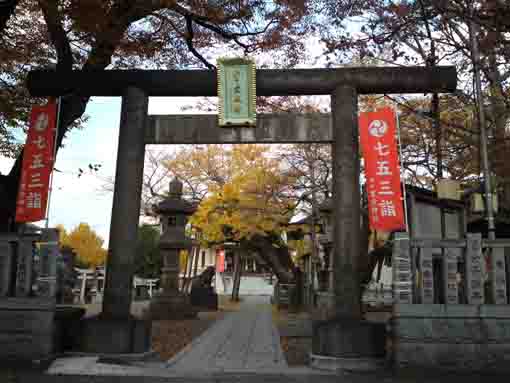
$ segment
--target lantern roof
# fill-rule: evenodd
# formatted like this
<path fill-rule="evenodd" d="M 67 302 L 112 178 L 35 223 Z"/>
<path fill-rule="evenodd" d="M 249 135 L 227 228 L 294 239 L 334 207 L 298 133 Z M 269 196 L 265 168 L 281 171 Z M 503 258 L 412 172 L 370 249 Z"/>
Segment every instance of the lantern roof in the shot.
<path fill-rule="evenodd" d="M 175 178 L 169 183 L 169 196 L 157 205 L 154 205 L 154 211 L 158 214 L 163 215 L 176 214 L 192 215 L 196 211 L 197 207 L 196 205 L 182 198 L 183 190 L 183 185 L 181 181 Z"/>

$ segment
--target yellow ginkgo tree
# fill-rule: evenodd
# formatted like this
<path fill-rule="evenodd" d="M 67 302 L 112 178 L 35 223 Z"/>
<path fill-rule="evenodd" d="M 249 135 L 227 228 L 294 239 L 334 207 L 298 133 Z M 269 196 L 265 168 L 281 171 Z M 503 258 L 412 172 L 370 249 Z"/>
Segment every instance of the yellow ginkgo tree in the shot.
<path fill-rule="evenodd" d="M 72 248 L 76 252 L 78 264 L 87 267 L 91 267 L 103 265 L 105 263 L 107 252 L 102 246 L 104 241 L 87 223 L 81 223 L 68 233 L 67 233 L 62 225 L 58 225 L 60 246 Z"/>
<path fill-rule="evenodd" d="M 281 234 L 293 213 L 294 201 L 285 195 L 285 189 L 288 184 L 288 180 L 277 172 L 277 166 L 270 161 L 262 166 L 253 167 L 235 177 L 229 182 L 214 188 L 209 195 L 200 204 L 197 211 L 190 219 L 190 223 L 201 232 L 204 245 L 216 244 L 228 241 L 234 241 L 239 242 L 249 240 L 258 236 L 277 236 Z"/>

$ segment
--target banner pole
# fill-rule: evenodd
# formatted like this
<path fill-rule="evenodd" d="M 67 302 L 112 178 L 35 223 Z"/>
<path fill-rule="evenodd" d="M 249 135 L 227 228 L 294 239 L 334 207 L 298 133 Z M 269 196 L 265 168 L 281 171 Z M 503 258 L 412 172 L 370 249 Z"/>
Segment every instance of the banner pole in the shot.
<path fill-rule="evenodd" d="M 402 149 L 401 138 L 399 118 L 399 112 L 397 107 L 395 107 L 396 122 L 397 130 L 397 134 L 399 150 L 400 162 L 400 174 L 403 190 L 404 215 L 406 232 L 409 233 L 408 218 L 407 206 L 406 189 L 404 174 L 403 162 Z"/>
<path fill-rule="evenodd" d="M 61 106 L 62 97 L 59 96 L 57 99 L 57 112 L 55 126 L 55 132 L 53 152 L 52 161 L 52 167 L 50 175 L 49 186 L 47 206 L 46 211 L 45 228 L 48 229 L 49 225 L 49 214 L 52 194 L 54 169 L 56 161 L 57 145 L 58 135 L 60 122 Z"/>

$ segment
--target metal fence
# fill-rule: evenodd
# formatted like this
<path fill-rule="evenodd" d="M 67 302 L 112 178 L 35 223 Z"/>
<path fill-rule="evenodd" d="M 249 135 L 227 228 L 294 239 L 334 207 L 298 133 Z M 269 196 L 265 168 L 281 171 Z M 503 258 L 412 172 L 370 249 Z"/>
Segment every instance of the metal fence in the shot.
<path fill-rule="evenodd" d="M 393 277 L 393 295 L 395 303 L 412 304 L 431 304 L 435 303 L 452 304 L 496 304 L 501 305 L 508 304 L 509 278 L 509 261 L 510 239 L 483 240 L 480 233 L 468 233 L 465 239 L 441 239 L 409 238 L 407 233 L 397 233 L 394 240 L 392 261 Z"/>

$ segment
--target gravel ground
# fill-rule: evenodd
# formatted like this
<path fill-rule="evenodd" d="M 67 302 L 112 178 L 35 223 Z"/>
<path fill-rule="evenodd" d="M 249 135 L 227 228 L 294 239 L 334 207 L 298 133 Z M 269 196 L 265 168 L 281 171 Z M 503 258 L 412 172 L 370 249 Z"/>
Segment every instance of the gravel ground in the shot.
<path fill-rule="evenodd" d="M 293 367 L 300 366 L 307 366 L 309 363 L 309 353 L 312 348 L 312 337 L 289 337 L 281 336 L 280 338 L 281 346 L 285 356 L 287 362 L 289 366 Z"/>
<path fill-rule="evenodd" d="M 179 320 L 157 321 L 152 321 L 152 349 L 157 352 L 161 360 L 167 361 L 177 354 L 181 350 L 210 327 L 214 322 L 222 317 L 224 313 L 220 312 L 209 312 L 199 313 L 198 318 L 196 319 Z"/>

